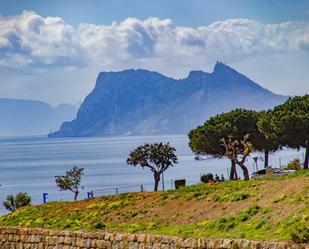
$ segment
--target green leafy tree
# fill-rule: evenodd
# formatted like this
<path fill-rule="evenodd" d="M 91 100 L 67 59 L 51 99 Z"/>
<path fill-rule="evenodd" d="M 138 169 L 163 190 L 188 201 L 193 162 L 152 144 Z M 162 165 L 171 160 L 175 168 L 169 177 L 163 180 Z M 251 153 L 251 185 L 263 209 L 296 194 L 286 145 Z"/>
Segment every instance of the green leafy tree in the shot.
<path fill-rule="evenodd" d="M 255 144 L 255 147 L 260 151 L 264 150 L 264 168 L 267 168 L 269 165 L 269 153 L 277 151 L 280 147 L 280 141 L 279 141 L 275 130 L 271 122 L 273 112 L 274 111 L 270 110 L 268 111 L 264 111 L 260 112 L 258 118 L 257 125 L 259 132 L 263 134 L 264 137 L 259 141 L 259 144 Z"/>
<path fill-rule="evenodd" d="M 3 202 L 3 206 L 8 210 L 12 212 L 13 212 L 22 207 L 27 206 L 31 204 L 31 197 L 26 193 L 19 192 L 21 193 L 17 193 L 14 197 L 14 195 L 7 195 L 6 201 Z"/>
<path fill-rule="evenodd" d="M 296 149 L 305 148 L 305 153 L 304 168 L 308 170 L 309 158 L 309 94 L 304 96 L 297 96 L 293 98 L 289 98 L 284 104 L 277 106 L 273 110 L 269 125 L 273 131 L 281 146 L 287 146 Z"/>
<path fill-rule="evenodd" d="M 70 191 L 74 193 L 74 200 L 76 200 L 78 196 L 79 192 L 80 182 L 81 184 L 81 179 L 84 173 L 84 168 L 79 168 L 76 166 L 75 165 L 72 169 L 66 172 L 66 175 L 62 176 L 55 176 L 55 180 L 57 185 L 60 189 L 60 191 Z"/>
<path fill-rule="evenodd" d="M 134 150 L 130 154 L 127 160 L 127 164 L 135 166 L 139 165 L 143 168 L 149 168 L 153 172 L 154 176 L 154 191 L 158 191 L 158 186 L 160 179 L 162 173 L 170 167 L 177 163 L 177 157 L 175 153 L 176 150 L 168 144 L 158 143 L 150 144 L 146 143 L 146 144 L 139 146 Z"/>
<path fill-rule="evenodd" d="M 189 139 L 189 146 L 196 155 L 197 160 L 198 159 L 209 156 L 216 158 L 222 158 L 225 154 L 225 149 L 221 146 L 220 141 L 223 137 L 227 137 L 231 134 L 235 134 L 236 130 L 230 122 L 224 122 L 222 115 L 218 115 L 211 118 L 205 122 L 205 123 L 190 131 L 188 135 Z M 236 166 L 231 160 L 231 168 L 230 179 L 237 179 Z"/>
<path fill-rule="evenodd" d="M 192 130 L 189 134 L 189 145 L 191 149 L 197 156 L 197 158 L 205 156 L 220 157 L 226 156 L 226 150 L 220 141 L 224 138 L 226 140 L 231 136 L 235 139 L 242 139 L 246 134 L 250 134 L 250 142 L 256 150 L 265 152 L 268 159 L 268 154 L 270 150 L 275 150 L 275 148 L 264 147 L 268 141 L 265 135 L 258 129 L 257 123 L 261 114 L 255 111 L 241 109 L 237 109 L 226 113 L 223 113 L 209 119 L 203 124 Z M 231 160 L 231 166 L 230 179 L 237 179 L 236 167 L 235 160 Z"/>

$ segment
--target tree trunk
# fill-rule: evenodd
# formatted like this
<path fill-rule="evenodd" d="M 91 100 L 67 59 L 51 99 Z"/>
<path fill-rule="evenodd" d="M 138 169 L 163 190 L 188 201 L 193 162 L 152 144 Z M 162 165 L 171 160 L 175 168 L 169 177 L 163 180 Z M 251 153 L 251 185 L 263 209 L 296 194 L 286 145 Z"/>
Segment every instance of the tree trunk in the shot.
<path fill-rule="evenodd" d="M 155 183 L 154 187 L 154 191 L 157 191 L 158 189 L 158 187 L 160 179 L 160 173 L 156 172 L 155 174 L 154 172 L 154 179 Z"/>
<path fill-rule="evenodd" d="M 77 192 L 74 192 L 74 199 L 76 202 L 77 198 L 77 197 L 79 193 L 79 191 L 75 191 Z"/>
<path fill-rule="evenodd" d="M 305 154 L 304 165 L 304 169 L 308 169 L 309 159 L 309 143 L 307 140 L 307 144 Z"/>
<path fill-rule="evenodd" d="M 239 165 L 241 168 L 243 172 L 244 180 L 250 180 L 249 173 L 247 168 L 243 163 L 239 163 Z"/>
<path fill-rule="evenodd" d="M 230 180 L 237 180 L 236 166 L 235 161 L 234 163 L 231 159 L 231 165 L 230 176 Z"/>
<path fill-rule="evenodd" d="M 269 162 L 269 152 L 270 151 L 266 150 L 264 152 L 264 168 L 267 168 L 269 165 L 268 166 Z"/>

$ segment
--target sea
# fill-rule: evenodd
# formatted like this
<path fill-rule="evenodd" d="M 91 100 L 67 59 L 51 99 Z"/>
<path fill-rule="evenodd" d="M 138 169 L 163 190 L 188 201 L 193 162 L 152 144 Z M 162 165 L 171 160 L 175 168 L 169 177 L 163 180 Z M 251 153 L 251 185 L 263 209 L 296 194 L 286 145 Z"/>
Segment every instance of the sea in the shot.
<path fill-rule="evenodd" d="M 12 137 L 0 137 L 0 216 L 7 213 L 2 204 L 8 194 L 15 194 L 19 192 L 26 192 L 31 196 L 33 204 L 41 204 L 43 200 L 43 193 L 47 193 L 47 201 L 69 201 L 73 199 L 73 193 L 66 191 L 60 191 L 55 182 L 55 176 L 63 175 L 74 166 L 85 168 L 82 180 L 80 193 L 78 199 L 82 200 L 88 198 L 88 193 L 93 192 L 94 196 L 110 195 L 127 192 L 149 191 L 153 190 L 153 175 L 147 168 L 135 167 L 127 164 L 126 160 L 130 152 L 140 144 L 159 142 L 169 143 L 176 148 L 176 153 L 178 157 L 178 163 L 166 170 L 163 176 L 164 180 L 160 182 L 159 189 L 174 189 L 174 180 L 185 179 L 187 185 L 199 183 L 201 174 L 210 173 L 222 175 L 227 179 L 230 166 L 230 161 L 224 158 L 220 159 L 208 158 L 204 160 L 195 160 L 195 156 L 188 146 L 188 139 L 186 135 L 166 135 L 162 136 L 125 136 L 103 137 L 67 138 L 48 138 L 44 136 Z M 304 155 L 304 151 L 286 149 L 270 155 L 270 165 L 277 167 L 284 165 L 294 158 L 299 158 L 302 162 Z M 262 155 L 256 153 L 248 158 L 246 164 L 249 168 L 250 174 L 254 171 L 263 167 Z M 253 157 L 258 157 L 258 164 L 254 163 Z"/>

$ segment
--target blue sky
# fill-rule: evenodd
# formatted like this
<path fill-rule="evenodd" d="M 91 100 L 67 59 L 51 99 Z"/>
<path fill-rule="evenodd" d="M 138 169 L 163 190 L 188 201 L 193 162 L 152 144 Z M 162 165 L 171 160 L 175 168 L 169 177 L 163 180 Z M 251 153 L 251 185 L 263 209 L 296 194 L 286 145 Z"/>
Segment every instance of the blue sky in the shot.
<path fill-rule="evenodd" d="M 303 0 L 223 0 L 134 0 L 57 0 L 49 1 L 33 0 L 22 1 L 18 0 L 0 0 L 0 13 L 4 16 L 20 14 L 24 10 L 32 10 L 38 13 L 42 16 L 61 16 L 67 23 L 75 26 L 82 22 L 97 24 L 108 24 L 114 21 L 121 21 L 129 17 L 135 17 L 141 19 L 145 19 L 152 15 L 161 19 L 170 18 L 178 25 L 198 26 L 210 24 L 215 21 L 233 18 L 240 18 L 253 19 L 268 23 L 277 23 L 292 20 L 309 20 L 309 0 Z"/>
<path fill-rule="evenodd" d="M 309 1 L 249 0 L 126 0 L 101 1 L 97 0 L 63 0 L 41 1 L 0 0 L 0 97 L 38 99 L 56 105 L 62 102 L 73 103 L 82 100 L 93 87 L 98 72 L 131 68 L 144 68 L 157 71 L 178 78 L 186 77 L 190 70 L 197 70 L 211 71 L 214 63 L 218 60 L 225 62 L 263 86 L 277 93 L 292 95 L 309 93 L 309 74 L 307 69 L 309 61 Z"/>

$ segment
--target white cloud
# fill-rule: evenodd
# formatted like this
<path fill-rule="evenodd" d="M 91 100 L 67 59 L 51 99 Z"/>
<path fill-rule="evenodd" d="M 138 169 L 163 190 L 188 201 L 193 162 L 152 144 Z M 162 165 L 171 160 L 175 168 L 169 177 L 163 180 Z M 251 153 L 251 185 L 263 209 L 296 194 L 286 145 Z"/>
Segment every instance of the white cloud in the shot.
<path fill-rule="evenodd" d="M 138 61 L 145 61 L 165 64 L 174 61 L 181 63 L 192 63 L 212 61 L 217 59 L 224 60 L 232 57 L 274 53 L 282 51 L 296 51 L 309 49 L 309 22 L 288 22 L 277 24 L 264 24 L 257 21 L 244 19 L 230 19 L 195 28 L 177 26 L 170 19 L 161 20 L 157 18 L 149 18 L 145 20 L 139 20 L 135 18 L 129 18 L 119 23 L 114 22 L 110 25 L 81 24 L 76 28 L 69 25 L 59 17 L 49 17 L 43 18 L 34 12 L 24 11 L 20 16 L 0 17 L 0 68 L 60 66 L 99 65 L 110 66 L 118 64 L 130 66 Z"/>

